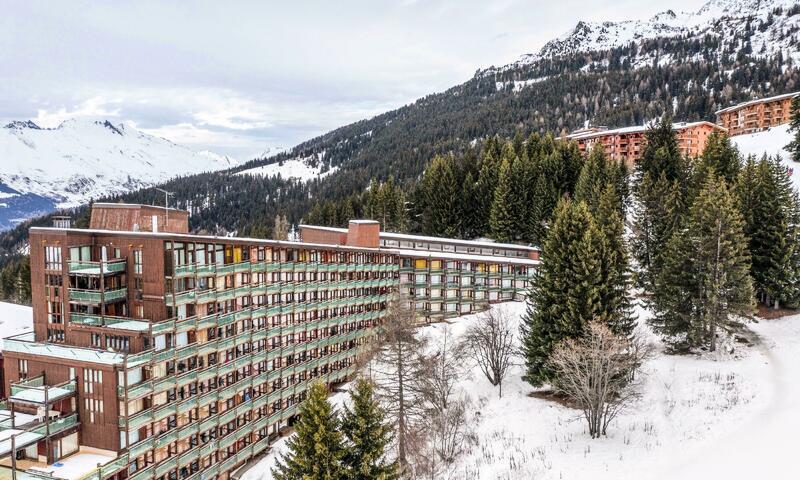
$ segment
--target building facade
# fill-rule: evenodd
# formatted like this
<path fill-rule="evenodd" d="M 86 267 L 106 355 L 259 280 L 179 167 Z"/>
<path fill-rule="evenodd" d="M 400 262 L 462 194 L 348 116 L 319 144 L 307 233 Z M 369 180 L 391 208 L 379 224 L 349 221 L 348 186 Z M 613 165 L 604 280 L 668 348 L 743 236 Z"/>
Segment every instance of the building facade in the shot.
<path fill-rule="evenodd" d="M 265 451 L 293 421 L 311 383 L 320 380 L 333 387 L 354 373 L 360 351 L 387 313 L 394 292 L 405 293 L 423 321 L 477 311 L 491 302 L 518 298 L 538 262 L 538 251 L 530 247 L 414 237 L 411 247 L 385 244 L 399 240 L 381 234 L 376 222 L 356 221 L 340 232 L 317 227 L 302 227 L 303 242 L 189 235 L 186 212 L 134 205 L 94 204 L 90 229 L 32 228 L 30 232 L 34 333 L 12 336 L 4 340 L 4 386 L 8 396 L 0 415 L 0 474 L 9 478 L 78 478 L 155 480 L 224 479 L 251 458 Z"/>
<path fill-rule="evenodd" d="M 727 129 L 731 136 L 754 133 L 775 126 L 789 123 L 791 114 L 791 104 L 793 99 L 798 96 L 800 92 L 795 92 L 746 102 L 723 109 L 716 112 L 718 125 Z"/>
<path fill-rule="evenodd" d="M 577 142 L 582 153 L 586 153 L 596 144 L 602 145 L 608 158 L 625 163 L 628 167 L 632 167 L 641 157 L 646 143 L 647 126 L 637 126 L 610 130 L 604 127 L 592 127 L 579 130 L 561 138 Z M 715 131 L 726 132 L 725 128 L 709 122 L 702 121 L 689 123 L 676 123 L 672 125 L 676 133 L 680 152 L 690 158 L 696 158 L 702 154 L 709 135 Z"/>

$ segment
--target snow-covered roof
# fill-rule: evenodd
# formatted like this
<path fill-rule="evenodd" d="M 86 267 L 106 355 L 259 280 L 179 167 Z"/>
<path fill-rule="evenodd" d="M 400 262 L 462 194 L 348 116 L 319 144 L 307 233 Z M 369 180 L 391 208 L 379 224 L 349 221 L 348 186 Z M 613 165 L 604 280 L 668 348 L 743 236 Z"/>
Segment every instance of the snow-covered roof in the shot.
<path fill-rule="evenodd" d="M 0 338 L 0 351 L 3 350 L 3 338 L 27 332 L 31 332 L 33 327 L 32 308 L 29 306 L 18 305 L 5 302 L 0 302 L 0 330 L 2 338 Z"/>
<path fill-rule="evenodd" d="M 468 246 L 479 248 L 511 249 L 525 251 L 539 251 L 537 247 L 526 245 L 493 242 L 488 240 L 468 240 L 449 238 L 397 233 L 391 232 L 380 232 L 380 240 L 400 240 L 439 243 Z M 308 228 L 339 233 L 348 233 L 347 229 L 343 228 L 320 226 L 301 224 L 299 228 Z"/>
<path fill-rule="evenodd" d="M 34 338 L 33 332 L 29 332 L 11 337 L 6 337 L 5 341 L 4 350 L 8 352 L 13 352 L 85 362 L 109 365 L 122 364 L 125 358 L 124 354 L 119 353 L 72 346 L 54 344 L 50 343 L 36 342 Z"/>
<path fill-rule="evenodd" d="M 637 133 L 644 133 L 652 126 L 648 125 L 641 125 L 608 130 L 589 131 L 570 134 L 562 137 L 571 140 L 583 140 L 613 135 L 619 135 Z M 681 122 L 672 124 L 672 128 L 677 131 L 705 125 L 721 130 L 726 131 L 728 130 L 709 121 L 698 121 L 696 122 Z"/>
<path fill-rule="evenodd" d="M 791 93 L 788 93 L 749 101 L 737 104 L 717 111 L 716 114 L 727 113 L 725 112 L 733 111 L 753 105 L 761 103 L 765 103 L 782 100 L 795 97 L 800 96 L 800 92 L 795 92 Z"/>
<path fill-rule="evenodd" d="M 47 390 L 47 401 L 52 402 L 65 397 L 72 395 L 75 391 L 59 387 L 40 386 L 42 387 L 32 387 L 23 389 L 14 394 L 9 397 L 12 400 L 40 404 L 45 404 L 45 390 Z"/>
<path fill-rule="evenodd" d="M 94 207 L 111 208 L 150 208 L 154 209 L 167 210 L 171 211 L 178 212 L 188 213 L 188 211 L 180 209 L 163 207 L 163 206 L 152 205 L 133 203 L 126 203 L 104 202 L 98 202 L 93 204 Z"/>

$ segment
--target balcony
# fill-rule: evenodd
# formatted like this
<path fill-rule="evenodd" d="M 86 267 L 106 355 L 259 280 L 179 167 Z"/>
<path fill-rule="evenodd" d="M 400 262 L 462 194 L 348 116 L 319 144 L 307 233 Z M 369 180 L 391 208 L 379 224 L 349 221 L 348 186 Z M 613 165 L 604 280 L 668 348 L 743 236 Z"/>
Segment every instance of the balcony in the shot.
<path fill-rule="evenodd" d="M 103 291 L 97 290 L 89 290 L 69 288 L 69 299 L 73 302 L 93 304 L 106 303 L 111 303 L 116 301 L 125 300 L 127 297 L 127 290 L 126 286 L 121 288 Z"/>
<path fill-rule="evenodd" d="M 123 272 L 126 270 L 127 262 L 125 259 L 119 259 L 104 262 L 82 261 L 68 261 L 68 270 L 70 274 L 89 275 L 109 275 Z"/>

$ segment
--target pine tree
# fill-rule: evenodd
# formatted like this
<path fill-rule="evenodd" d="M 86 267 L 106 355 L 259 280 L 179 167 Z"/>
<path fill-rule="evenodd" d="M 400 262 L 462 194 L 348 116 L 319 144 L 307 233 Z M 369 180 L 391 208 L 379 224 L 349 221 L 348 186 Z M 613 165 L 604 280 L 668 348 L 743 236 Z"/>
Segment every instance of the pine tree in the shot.
<path fill-rule="evenodd" d="M 707 173 L 714 172 L 717 176 L 721 177 L 731 185 L 735 184 L 741 165 L 739 153 L 736 147 L 732 144 L 728 135 L 714 131 L 708 138 L 704 150 L 696 168 L 696 174 L 699 178 L 696 183 L 698 187 L 702 187 Z"/>
<path fill-rule="evenodd" d="M 664 267 L 657 280 L 654 295 L 654 326 L 666 336 L 668 341 L 680 349 L 706 347 L 712 350 L 716 348 L 717 329 L 731 327 L 740 317 L 752 314 L 754 305 L 752 281 L 750 275 L 750 257 L 747 250 L 744 223 L 735 198 L 724 180 L 710 173 L 691 210 L 687 224 L 671 238 L 668 244 Z"/>
<path fill-rule="evenodd" d="M 497 188 L 495 190 L 490 212 L 490 220 L 491 234 L 493 239 L 499 242 L 508 242 L 512 240 L 515 229 L 514 220 L 514 215 L 512 201 L 512 183 L 511 168 L 508 159 L 504 159 L 501 165 L 500 170 Z"/>
<path fill-rule="evenodd" d="M 779 308 L 781 304 L 793 304 L 797 302 L 797 288 L 796 279 L 799 274 L 796 259 L 797 251 L 800 247 L 797 243 L 798 225 L 795 219 L 798 215 L 798 197 L 792 186 L 788 170 L 778 158 L 771 159 L 765 156 L 758 164 L 751 158 L 746 163 L 739 177 L 736 187 L 740 208 L 745 224 L 744 230 L 748 240 L 748 245 L 752 258 L 751 272 L 755 289 L 762 302 L 769 306 Z"/>
<path fill-rule="evenodd" d="M 343 464 L 346 471 L 346 477 L 350 480 L 392 480 L 398 477 L 397 465 L 386 461 L 387 450 L 392 440 L 392 426 L 386 422 L 385 413 L 374 396 L 374 392 L 372 384 L 361 377 L 355 384 L 350 394 L 352 405 L 352 409 L 345 404 L 341 427 L 346 443 L 346 452 L 343 458 Z"/>
<path fill-rule="evenodd" d="M 574 197 L 576 201 L 582 201 L 586 203 L 592 211 L 599 205 L 599 200 L 608 182 L 605 151 L 602 145 L 596 144 L 592 149 L 583 165 L 575 187 Z"/>
<path fill-rule="evenodd" d="M 454 160 L 452 156 L 436 156 L 425 171 L 422 182 L 422 187 L 424 205 L 423 214 L 423 233 L 436 236 L 456 237 L 460 229 L 460 220 L 458 216 L 458 208 L 459 194 L 454 173 Z"/>
<path fill-rule="evenodd" d="M 476 204 L 477 196 L 477 186 L 475 181 L 471 172 L 468 172 L 465 177 L 460 194 L 461 198 L 460 202 L 462 237 L 469 239 L 476 238 L 483 234 L 480 224 L 479 211 L 480 207 Z"/>
<path fill-rule="evenodd" d="M 328 392 L 324 384 L 317 382 L 308 389 L 308 398 L 300 405 L 299 420 L 295 427 L 295 433 L 287 442 L 288 452 L 284 454 L 272 473 L 276 480 L 344 480 L 347 476 L 342 464 L 345 453 L 338 416 L 327 398 Z"/>
<path fill-rule="evenodd" d="M 800 162 L 800 94 L 791 101 L 791 115 L 789 131 L 793 133 L 793 140 L 785 147 L 790 153 L 792 159 L 796 162 Z"/>
<path fill-rule="evenodd" d="M 669 117 L 664 117 L 661 121 L 646 132 L 646 143 L 640 160 L 635 164 L 641 178 L 648 172 L 652 178 L 658 179 L 663 173 L 670 182 L 677 180 L 681 181 L 684 179 L 687 165 L 680 153 L 676 134 Z"/>
<path fill-rule="evenodd" d="M 564 338 L 574 338 L 581 335 L 587 322 L 602 314 L 600 284 L 603 280 L 600 249 L 603 238 L 585 204 L 562 200 L 554 212 L 554 222 L 544 243 L 544 256 L 528 294 L 528 308 L 521 329 L 523 348 L 526 366 L 525 380 L 536 386 L 546 383 L 551 377 L 552 373 L 548 365 L 548 359 L 555 345 Z"/>

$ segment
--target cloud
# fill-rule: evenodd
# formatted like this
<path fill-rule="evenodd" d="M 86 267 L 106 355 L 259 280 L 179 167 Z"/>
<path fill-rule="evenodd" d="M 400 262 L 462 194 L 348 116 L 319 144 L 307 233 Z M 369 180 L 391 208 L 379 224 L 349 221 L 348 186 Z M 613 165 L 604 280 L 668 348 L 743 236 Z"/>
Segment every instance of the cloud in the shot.
<path fill-rule="evenodd" d="M 120 116 L 121 110 L 119 106 L 123 102 L 119 99 L 115 99 L 110 101 L 101 96 L 96 96 L 85 100 L 70 110 L 65 107 L 62 107 L 52 111 L 42 108 L 38 109 L 36 117 L 33 119 L 37 125 L 47 128 L 52 128 L 56 127 L 66 120 L 79 117 L 102 118 L 115 118 Z M 106 108 L 110 105 L 117 105 L 117 108 Z"/>

